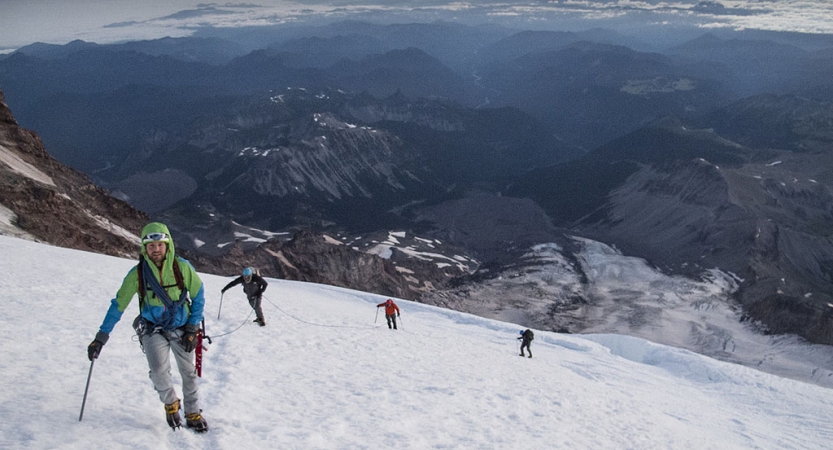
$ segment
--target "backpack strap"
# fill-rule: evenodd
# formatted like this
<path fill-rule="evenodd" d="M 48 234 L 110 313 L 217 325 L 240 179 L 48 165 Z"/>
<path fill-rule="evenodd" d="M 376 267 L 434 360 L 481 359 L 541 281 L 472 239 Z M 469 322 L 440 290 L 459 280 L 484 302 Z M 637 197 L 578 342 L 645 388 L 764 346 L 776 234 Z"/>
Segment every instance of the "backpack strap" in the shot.
<path fill-rule="evenodd" d="M 144 279 L 142 267 L 142 263 L 145 257 L 141 253 L 139 256 L 139 262 L 136 268 L 138 280 L 138 289 L 140 312 L 144 305 L 144 300 L 147 290 L 147 285 Z M 185 290 L 184 282 L 180 266 L 179 265 L 178 257 L 175 257 L 173 265 L 173 269 L 176 285 L 181 291 Z"/>
<path fill-rule="evenodd" d="M 181 288 L 178 299 L 172 299 L 167 289 L 177 285 L 163 286 L 157 279 L 154 272 L 155 269 L 146 258 L 142 260 L 140 271 L 143 270 L 143 285 L 151 290 L 156 298 L 162 303 L 162 309 L 153 314 L 154 318 L 151 321 L 157 326 L 164 330 L 172 330 L 175 326 L 175 322 L 179 308 L 183 307 L 190 304 L 187 290 Z"/>
<path fill-rule="evenodd" d="M 141 253 L 139 256 L 139 262 L 136 268 L 138 280 L 138 290 L 140 313 L 143 308 L 144 304 L 144 300 L 146 292 L 146 285 L 144 281 L 142 266 L 142 262 L 144 258 Z"/>
<path fill-rule="evenodd" d="M 173 270 L 176 283 L 177 287 L 182 291 L 184 291 L 185 287 L 181 270 L 179 263 L 179 258 L 175 256 L 173 264 Z"/>

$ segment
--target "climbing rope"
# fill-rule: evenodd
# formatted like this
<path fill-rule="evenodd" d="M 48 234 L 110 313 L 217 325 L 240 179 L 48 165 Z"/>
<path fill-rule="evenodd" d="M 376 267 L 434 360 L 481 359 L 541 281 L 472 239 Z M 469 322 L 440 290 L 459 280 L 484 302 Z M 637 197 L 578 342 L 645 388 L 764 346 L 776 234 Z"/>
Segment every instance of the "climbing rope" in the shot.
<path fill-rule="evenodd" d="M 254 311 L 255 310 L 251 310 L 248 315 L 244 320 L 238 327 L 231 331 L 223 334 L 215 335 L 211 336 L 212 339 L 229 335 L 237 331 L 245 325 L 248 321 Z"/>
<path fill-rule="evenodd" d="M 277 309 L 282 313 L 287 316 L 299 322 L 310 325 L 315 326 L 329 328 L 338 328 L 361 329 L 372 329 L 376 327 L 361 326 L 339 325 L 331 325 L 315 323 L 304 320 L 297 317 L 289 313 L 270 300 L 266 296 L 262 296 L 266 301 Z"/>

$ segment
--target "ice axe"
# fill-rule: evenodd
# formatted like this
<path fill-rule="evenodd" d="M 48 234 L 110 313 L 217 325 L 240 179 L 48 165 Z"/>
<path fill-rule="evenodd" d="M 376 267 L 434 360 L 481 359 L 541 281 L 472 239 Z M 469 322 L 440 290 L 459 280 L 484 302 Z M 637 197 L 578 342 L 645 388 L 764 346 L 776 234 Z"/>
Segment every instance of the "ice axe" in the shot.
<path fill-rule="evenodd" d="M 221 298 L 218 310 L 218 320 L 220 319 L 220 315 L 221 311 L 223 298 L 224 292 L 221 292 Z"/>
<path fill-rule="evenodd" d="M 89 388 L 94 362 L 96 358 L 93 358 L 91 361 L 90 367 L 86 383 L 86 385 L 79 417 L 79 422 L 82 421 L 85 405 Z"/>
<path fill-rule="evenodd" d="M 211 338 L 206 335 L 205 326 L 205 320 L 203 319 L 200 329 L 197 336 L 197 343 L 195 349 L 195 369 L 198 377 L 202 377 L 202 354 L 205 349 L 203 342 L 204 340 L 211 344 L 212 342 Z"/>

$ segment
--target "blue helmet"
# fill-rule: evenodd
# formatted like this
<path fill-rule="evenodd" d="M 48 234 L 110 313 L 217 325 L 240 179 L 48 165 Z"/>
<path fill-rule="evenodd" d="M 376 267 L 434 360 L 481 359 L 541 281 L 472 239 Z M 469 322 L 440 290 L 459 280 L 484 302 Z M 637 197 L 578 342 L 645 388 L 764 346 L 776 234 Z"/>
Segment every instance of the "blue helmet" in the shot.
<path fill-rule="evenodd" d="M 520 330 L 519 334 L 522 335 L 524 334 L 524 330 Z"/>
<path fill-rule="evenodd" d="M 253 271 L 251 267 L 248 267 L 243 270 L 242 275 L 245 277 L 249 277 L 253 275 Z"/>

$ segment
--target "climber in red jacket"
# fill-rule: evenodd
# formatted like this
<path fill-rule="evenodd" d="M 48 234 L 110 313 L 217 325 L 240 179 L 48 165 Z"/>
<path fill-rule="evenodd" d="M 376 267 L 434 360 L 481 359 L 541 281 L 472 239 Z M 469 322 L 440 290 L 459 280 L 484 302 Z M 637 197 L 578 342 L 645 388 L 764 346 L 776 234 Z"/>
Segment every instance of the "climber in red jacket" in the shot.
<path fill-rule="evenodd" d="M 400 311 L 397 305 L 390 299 L 384 302 L 377 305 L 377 308 L 381 307 L 385 307 L 385 315 L 389 329 L 397 329 L 396 318 L 398 316 L 400 316 Z"/>

